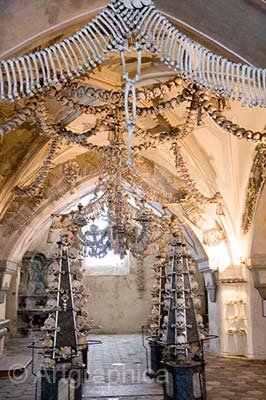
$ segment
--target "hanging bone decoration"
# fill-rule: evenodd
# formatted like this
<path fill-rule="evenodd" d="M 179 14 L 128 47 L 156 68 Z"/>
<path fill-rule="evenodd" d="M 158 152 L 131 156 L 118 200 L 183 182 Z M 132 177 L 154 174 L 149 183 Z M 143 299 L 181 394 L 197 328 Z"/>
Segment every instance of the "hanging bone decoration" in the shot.
<path fill-rule="evenodd" d="M 40 51 L 8 60 L 2 60 L 0 64 L 0 99 L 12 101 L 25 97 L 32 96 L 41 91 L 66 82 L 87 73 L 103 62 L 110 52 L 123 52 L 128 49 L 129 39 L 134 35 L 134 46 L 136 50 L 144 50 L 152 53 L 184 79 L 189 80 L 205 90 L 212 90 L 232 100 L 243 100 L 243 105 L 266 107 L 266 69 L 232 62 L 221 56 L 215 54 L 192 40 L 177 30 L 155 7 L 151 1 L 112 0 L 106 8 L 84 27 L 69 37 Z M 132 89 L 132 84 L 127 81 L 127 89 Z"/>
<path fill-rule="evenodd" d="M 194 354 L 200 352 L 200 340 L 204 337 L 199 331 L 203 329 L 202 316 L 196 312 L 200 305 L 200 300 L 194 296 L 198 288 L 198 284 L 193 278 L 195 268 L 194 264 L 190 262 L 185 247 L 185 243 L 181 232 L 172 226 L 173 241 L 172 252 L 172 261 L 170 270 L 167 274 L 169 278 L 165 286 L 166 290 L 165 301 L 165 305 L 167 312 L 167 316 L 164 322 L 165 332 L 163 338 L 165 345 L 165 349 L 163 358 L 165 362 L 173 362 L 179 364 L 189 363 Z"/>
<path fill-rule="evenodd" d="M 42 345 L 43 344 L 45 359 L 45 365 L 48 367 L 56 366 L 56 363 L 61 360 L 73 361 L 80 367 L 84 367 L 83 363 L 82 350 L 87 351 L 88 334 L 91 328 L 95 328 L 93 321 L 88 320 L 88 314 L 84 307 L 86 304 L 88 295 L 83 284 L 82 261 L 79 250 L 76 246 L 76 228 L 70 217 L 65 214 L 53 221 L 54 228 L 59 230 L 60 234 L 59 245 L 59 249 L 51 255 L 48 273 L 48 289 L 49 299 L 46 306 L 51 309 L 48 317 L 45 321 L 42 330 L 45 334 Z"/>

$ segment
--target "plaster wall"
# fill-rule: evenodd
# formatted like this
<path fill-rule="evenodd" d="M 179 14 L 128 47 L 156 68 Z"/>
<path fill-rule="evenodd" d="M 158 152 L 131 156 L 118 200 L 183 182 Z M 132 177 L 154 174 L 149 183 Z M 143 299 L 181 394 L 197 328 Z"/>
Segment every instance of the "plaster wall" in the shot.
<path fill-rule="evenodd" d="M 130 274 L 123 276 L 95 276 L 87 275 L 85 278 L 85 284 L 88 289 L 89 295 L 87 306 L 87 310 L 89 314 L 89 318 L 94 320 L 95 324 L 101 326 L 99 333 L 135 333 L 141 331 L 141 326 L 149 324 L 149 318 L 151 307 L 151 296 L 150 292 L 153 284 L 153 275 L 152 266 L 154 258 L 150 255 L 146 260 L 144 267 L 145 290 L 141 296 L 137 288 L 136 276 L 136 262 L 131 256 L 130 269 Z"/>

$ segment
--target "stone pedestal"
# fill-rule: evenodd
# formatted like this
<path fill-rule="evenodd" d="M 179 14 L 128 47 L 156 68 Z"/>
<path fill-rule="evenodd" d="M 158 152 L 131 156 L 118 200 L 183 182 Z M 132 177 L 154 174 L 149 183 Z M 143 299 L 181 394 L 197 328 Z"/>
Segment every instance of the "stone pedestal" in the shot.
<path fill-rule="evenodd" d="M 163 366 L 162 364 L 162 360 L 163 350 L 164 347 L 159 341 L 155 340 L 151 340 L 149 341 L 150 351 L 150 360 L 151 370 L 149 374 L 150 378 L 155 378 L 161 375 Z"/>
<path fill-rule="evenodd" d="M 77 368 L 78 369 L 70 368 L 62 363 L 61 367 L 50 369 L 43 368 L 41 371 L 41 400 L 66 400 L 70 399 L 75 400 L 82 400 L 82 389 L 83 373 L 83 369 Z"/>
<path fill-rule="evenodd" d="M 164 388 L 164 400 L 206 400 L 206 393 L 205 370 L 205 363 L 195 363 L 190 364 L 176 365 L 172 365 L 169 363 L 164 364 L 165 371 Z"/>

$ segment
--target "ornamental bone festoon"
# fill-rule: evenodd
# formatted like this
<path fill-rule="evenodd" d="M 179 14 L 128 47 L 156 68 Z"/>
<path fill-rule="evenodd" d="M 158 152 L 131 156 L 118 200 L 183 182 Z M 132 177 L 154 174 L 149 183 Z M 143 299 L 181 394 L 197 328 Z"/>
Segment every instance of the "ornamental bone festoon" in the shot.
<path fill-rule="evenodd" d="M 165 373 L 164 386 L 164 399 L 167 400 L 173 399 L 178 400 L 206 400 L 205 373 L 205 367 L 200 330 L 202 327 L 202 319 L 200 315 L 197 315 L 193 290 L 197 288 L 197 284 L 193 282 L 189 268 L 188 256 L 186 252 L 185 245 L 182 233 L 177 230 L 173 232 L 172 261 L 170 272 L 168 273 L 169 281 L 166 285 L 167 289 L 165 299 L 168 312 L 165 322 L 165 346 L 163 354 L 163 364 Z"/>
<path fill-rule="evenodd" d="M 188 80 L 205 90 L 211 90 L 233 100 L 243 100 L 243 106 L 257 106 L 266 107 L 266 69 L 233 62 L 213 53 L 177 30 L 156 8 L 151 0 L 112 0 L 104 9 L 83 28 L 67 38 L 42 50 L 33 52 L 29 54 L 0 62 L 0 98 L 6 101 L 12 101 L 35 95 L 39 92 L 61 84 L 88 73 L 100 64 L 113 52 L 122 52 L 127 51 L 130 39 L 134 38 L 134 44 L 135 50 L 144 50 L 156 55 L 159 59 L 183 78 Z M 131 89 L 135 84 L 127 79 L 126 90 Z"/>

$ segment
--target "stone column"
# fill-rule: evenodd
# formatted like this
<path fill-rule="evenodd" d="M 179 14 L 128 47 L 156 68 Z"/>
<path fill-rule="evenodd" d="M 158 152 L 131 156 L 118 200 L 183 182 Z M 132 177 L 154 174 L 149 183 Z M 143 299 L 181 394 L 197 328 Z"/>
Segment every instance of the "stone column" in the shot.
<path fill-rule="evenodd" d="M 16 281 L 17 264 L 13 262 L 6 260 L 0 260 L 0 320 L 4 321 L 8 319 L 7 310 L 7 299 L 9 291 L 13 284 L 11 284 L 13 278 Z M 10 301 L 10 310 L 13 310 L 12 314 L 11 312 L 8 314 L 16 321 L 17 305 L 17 296 L 14 296 L 12 307 Z M 4 349 L 4 337 L 0 337 L 0 355 Z M 17 294 L 17 289 L 16 292 Z"/>
<path fill-rule="evenodd" d="M 261 359 L 266 359 L 266 309 L 265 305 L 266 301 L 266 254 L 260 254 L 252 257 L 247 260 L 247 265 L 250 271 L 248 291 L 249 324 L 248 328 L 251 334 L 248 346 L 248 355 L 250 358 Z"/>
<path fill-rule="evenodd" d="M 10 320 L 9 327 L 11 337 L 12 336 L 14 336 L 17 332 L 17 320 L 18 300 L 18 296 L 20 277 L 20 266 L 15 266 L 17 267 L 13 274 L 12 273 L 12 278 L 10 284 L 9 290 L 7 294 L 6 301 L 6 318 Z"/>
<path fill-rule="evenodd" d="M 205 285 L 208 295 L 208 307 L 209 329 L 209 334 L 219 337 L 216 339 L 210 340 L 208 348 L 209 347 L 210 351 L 216 354 L 221 354 L 220 335 L 220 314 L 219 305 L 217 301 L 217 291 L 216 272 L 210 268 L 208 259 L 200 259 L 196 260 L 198 267 L 199 272 L 203 274 Z"/>

